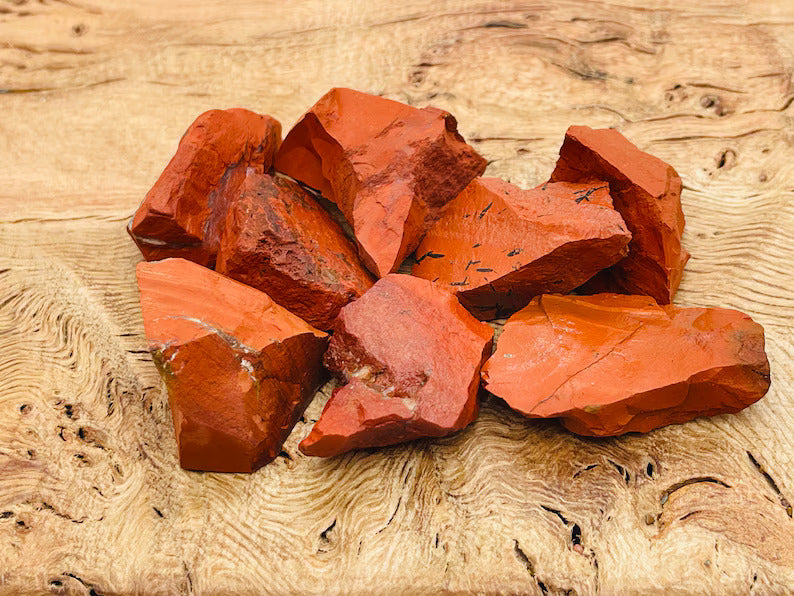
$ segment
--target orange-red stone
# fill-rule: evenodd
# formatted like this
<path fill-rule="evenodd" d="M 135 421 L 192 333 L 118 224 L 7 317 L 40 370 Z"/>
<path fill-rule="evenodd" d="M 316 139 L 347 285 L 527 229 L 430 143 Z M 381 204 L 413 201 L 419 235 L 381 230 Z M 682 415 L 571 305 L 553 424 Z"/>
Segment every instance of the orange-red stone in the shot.
<path fill-rule="evenodd" d="M 162 261 L 138 264 L 137 271 L 144 325 L 150 350 L 167 387 L 182 467 L 187 469 L 222 472 L 252 472 L 277 457 L 283 443 L 323 379 L 322 356 L 327 344 L 327 336 L 273 302 L 266 294 L 184 259 L 167 259 Z"/>
<path fill-rule="evenodd" d="M 628 256 L 591 279 L 582 290 L 589 293 L 608 292 L 650 295 L 660 304 L 670 303 L 679 285 L 689 254 L 681 245 L 685 222 L 680 200 L 682 184 L 677 172 L 663 161 L 640 150 L 614 129 L 594 129 L 584 126 L 572 126 L 567 131 L 551 181 L 586 182 L 605 179 L 609 184 L 615 208 L 621 213 L 632 236 Z"/>
<path fill-rule="evenodd" d="M 359 261 L 354 245 L 316 200 L 294 181 L 282 176 L 275 177 L 250 171 L 237 198 L 229 208 L 221 238 L 216 267 L 217 271 L 266 292 L 275 301 L 317 328 L 328 330 L 342 306 L 361 296 L 374 283 L 372 277 Z"/>
<path fill-rule="evenodd" d="M 530 417 L 559 417 L 568 429 L 583 435 L 604 436 L 633 432 L 646 432 L 665 425 L 686 422 L 697 417 L 736 412 L 760 399 L 770 386 L 769 365 L 764 349 L 764 329 L 741 312 L 726 309 L 659 306 L 649 297 L 605 294 L 590 296 L 541 295 L 507 321 L 495 352 L 482 371 L 487 390 L 505 400 L 511 407 Z"/>
<path fill-rule="evenodd" d="M 354 449 L 389 445 L 422 437 L 439 437 L 463 428 L 473 421 L 478 411 L 479 372 L 483 361 L 491 354 L 493 332 L 489 326 L 476 320 L 459 303 L 453 295 L 425 280 L 406 275 L 392 274 L 381 279 L 361 298 L 343 308 L 336 322 L 332 339 L 324 360 L 327 367 L 346 384 L 334 392 L 310 434 L 299 446 L 306 455 L 331 456 Z"/>
<path fill-rule="evenodd" d="M 181 257 L 213 267 L 218 246 L 220 229 L 223 225 L 228 205 L 236 196 L 249 168 L 261 173 L 269 170 L 281 141 L 281 126 L 275 118 L 236 108 L 227 110 L 211 110 L 202 114 L 194 121 L 180 141 L 177 151 L 150 191 L 128 225 L 128 230 L 146 260 L 155 260 L 171 257 Z"/>
<path fill-rule="evenodd" d="M 352 227 L 365 265 L 379 278 L 394 271 L 415 248 L 428 227 L 441 215 L 445 206 L 475 177 L 483 173 L 486 163 L 458 134 L 456 121 L 449 113 L 432 107 L 419 109 L 394 101 L 348 89 L 332 89 L 311 108 L 288 134 L 276 158 L 276 169 L 320 191 L 324 197 L 337 204 Z"/>
<path fill-rule="evenodd" d="M 533 296 L 550 292 L 567 293 L 579 286 L 599 271 L 619 261 L 627 252 L 627 246 L 631 237 L 620 215 L 613 209 L 607 183 L 598 181 L 583 184 L 565 183 L 547 183 L 531 190 L 523 190 L 498 178 L 478 178 L 471 182 L 427 233 L 416 251 L 417 262 L 412 274 L 434 281 L 458 294 L 460 301 L 477 317 L 485 320 L 505 316 L 527 305 Z"/>

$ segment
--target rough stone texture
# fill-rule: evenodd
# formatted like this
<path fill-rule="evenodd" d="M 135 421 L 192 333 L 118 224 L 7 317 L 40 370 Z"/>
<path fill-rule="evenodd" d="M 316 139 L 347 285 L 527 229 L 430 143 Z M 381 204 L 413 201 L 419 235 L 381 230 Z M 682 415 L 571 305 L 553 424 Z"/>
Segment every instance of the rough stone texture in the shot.
<path fill-rule="evenodd" d="M 144 325 L 150 351 L 167 386 L 182 468 L 222 472 L 252 472 L 277 457 L 283 443 L 323 379 L 321 360 L 327 336 L 277 305 L 265 294 L 184 259 L 168 259 L 152 263 L 140 262 L 137 268 Z"/>
<path fill-rule="evenodd" d="M 249 171 L 239 196 L 229 208 L 218 253 L 216 271 L 266 292 L 276 302 L 317 328 L 327 330 L 343 306 L 362 295 L 373 283 L 372 277 L 359 261 L 354 245 L 318 202 L 298 184 L 288 178 Z"/>
<path fill-rule="evenodd" d="M 482 370 L 486 388 L 517 410 L 531 417 L 560 417 L 567 429 L 583 435 L 606 436 L 635 431 L 644 432 L 669 424 L 685 422 L 703 416 L 737 412 L 760 399 L 770 387 L 769 364 L 764 349 L 764 329 L 741 311 L 715 308 L 681 308 L 670 305 L 658 306 L 650 297 L 602 294 L 591 296 L 540 296 L 507 321 L 495 352 Z"/>
<path fill-rule="evenodd" d="M 436 282 L 457 293 L 460 300 L 476 317 L 487 320 L 502 317 L 526 306 L 532 297 L 547 292 L 567 293 L 579 286 L 599 271 L 615 263 L 626 255 L 631 236 L 620 215 L 613 209 L 607 183 L 598 181 L 583 184 L 563 183 L 547 183 L 531 190 L 525 190 L 497 178 L 477 178 L 449 206 L 445 213 L 427 233 L 417 249 L 413 274 Z"/>
<path fill-rule="evenodd" d="M 479 371 L 484 360 L 491 354 L 493 331 L 489 326 L 476 320 L 459 303 L 453 295 L 425 280 L 406 275 L 392 274 L 379 280 L 363 297 L 343 308 L 335 324 L 334 334 L 324 359 L 326 366 L 346 385 L 336 389 L 311 432 L 300 444 L 301 451 L 307 455 L 331 456 L 354 449 L 389 445 L 421 437 L 440 437 L 465 428 L 478 414 Z"/>
<path fill-rule="evenodd" d="M 669 304 L 679 287 L 684 267 L 690 255 L 682 246 L 681 240 L 685 224 L 680 198 L 682 187 L 681 179 L 671 165 L 640 150 L 615 129 L 593 129 L 586 126 L 571 126 L 567 131 L 551 181 L 585 182 L 593 180 L 607 180 L 615 207 L 622 215 L 632 235 L 628 256 L 612 267 L 594 277 L 583 290 L 589 293 L 608 292 L 650 295 L 660 304 Z"/>
<path fill-rule="evenodd" d="M 200 115 L 191 125 L 181 139 L 176 153 L 149 192 L 129 223 L 128 231 L 147 260 L 155 260 L 171 257 L 182 257 L 210 267 L 214 264 L 219 242 L 219 233 L 224 221 L 229 202 L 236 196 L 249 168 L 261 173 L 269 170 L 281 141 L 281 124 L 268 115 L 260 115 L 245 109 L 235 108 L 226 110 L 210 110 Z"/>
<path fill-rule="evenodd" d="M 303 117 L 288 134 L 276 158 L 276 169 L 318 190 L 328 199 L 336 203 L 353 228 L 363 261 L 378 278 L 396 270 L 407 255 L 413 251 L 427 229 L 442 213 L 445 206 L 474 178 L 484 172 L 486 161 L 467 144 L 458 132 L 455 118 L 447 112 L 431 107 L 419 109 L 391 100 L 348 89 L 334 88 L 322 97 Z"/>

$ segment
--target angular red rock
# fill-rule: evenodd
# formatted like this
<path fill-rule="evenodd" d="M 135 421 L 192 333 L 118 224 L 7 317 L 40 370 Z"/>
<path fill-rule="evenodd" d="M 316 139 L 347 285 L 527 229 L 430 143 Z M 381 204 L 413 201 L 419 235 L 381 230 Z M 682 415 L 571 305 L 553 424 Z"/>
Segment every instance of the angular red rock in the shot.
<path fill-rule="evenodd" d="M 182 467 L 187 469 L 222 472 L 252 472 L 277 457 L 282 445 L 324 377 L 321 361 L 328 337 L 276 304 L 265 294 L 182 258 L 161 261 L 138 263 L 137 273 L 145 331 L 150 350 L 167 387 Z"/>
<path fill-rule="evenodd" d="M 276 169 L 320 191 L 324 197 L 337 204 L 352 227 L 365 265 L 379 278 L 394 271 L 415 248 L 426 230 L 442 213 L 445 206 L 475 177 L 483 173 L 486 163 L 458 134 L 456 121 L 449 113 L 432 107 L 419 109 L 394 101 L 348 89 L 332 89 L 311 108 L 288 134 L 276 158 Z"/>
<path fill-rule="evenodd" d="M 317 328 L 328 330 L 342 306 L 362 295 L 374 283 L 372 277 L 359 261 L 354 245 L 318 202 L 299 185 L 286 177 L 249 172 L 238 197 L 230 206 L 221 238 L 216 267 L 217 271 L 266 292 L 275 301 Z"/>
<path fill-rule="evenodd" d="M 613 209 L 607 183 L 598 181 L 583 184 L 563 183 L 548 183 L 531 190 L 523 190 L 498 178 L 477 178 L 448 207 L 445 213 L 427 233 L 416 251 L 417 264 L 413 268 L 413 275 L 432 280 L 458 294 L 460 300 L 476 317 L 486 320 L 504 316 L 527 305 L 532 297 L 547 292 L 567 293 L 580 285 L 599 271 L 619 261 L 627 252 L 627 246 L 631 237 L 620 215 Z"/>
<path fill-rule="evenodd" d="M 583 290 L 589 293 L 608 292 L 650 295 L 660 304 L 670 303 L 680 283 L 684 267 L 690 255 L 681 245 L 685 222 L 680 200 L 682 184 L 677 172 L 663 161 L 640 150 L 614 129 L 594 129 L 584 126 L 572 126 L 567 131 L 551 181 L 588 182 L 595 180 L 607 180 L 615 207 L 622 215 L 632 235 L 628 256 L 613 266 L 600 273 L 587 283 Z"/>
<path fill-rule="evenodd" d="M 406 275 L 392 274 L 381 279 L 361 298 L 343 308 L 336 322 L 332 339 L 324 359 L 326 366 L 347 384 L 334 391 L 318 421 L 299 447 L 306 455 L 331 456 L 354 449 L 389 445 L 421 437 L 439 437 L 463 428 L 473 421 L 478 411 L 479 372 L 483 361 L 491 354 L 493 331 L 489 326 L 476 320 L 459 303 L 453 295 L 425 280 Z"/>
<path fill-rule="evenodd" d="M 606 436 L 632 432 L 646 432 L 664 425 L 686 422 L 697 417 L 736 412 L 759 400 L 770 388 L 769 365 L 764 349 L 764 329 L 740 311 L 714 308 L 679 308 L 671 305 L 659 306 L 650 297 L 608 294 L 589 296 L 541 295 L 507 321 L 495 352 L 485 365 L 482 374 L 487 390 L 505 400 L 511 407 L 530 417 L 559 417 L 568 430 L 584 435 Z"/>
<path fill-rule="evenodd" d="M 281 141 L 281 126 L 274 118 L 242 109 L 237 108 L 226 110 L 211 110 L 200 115 L 191 125 L 181 140 L 176 153 L 146 197 L 128 225 L 128 231 L 147 261 L 172 257 L 182 257 L 204 265 L 213 266 L 219 242 L 219 231 L 224 222 L 227 207 L 231 199 L 236 196 L 249 168 L 261 173 L 269 170 Z"/>

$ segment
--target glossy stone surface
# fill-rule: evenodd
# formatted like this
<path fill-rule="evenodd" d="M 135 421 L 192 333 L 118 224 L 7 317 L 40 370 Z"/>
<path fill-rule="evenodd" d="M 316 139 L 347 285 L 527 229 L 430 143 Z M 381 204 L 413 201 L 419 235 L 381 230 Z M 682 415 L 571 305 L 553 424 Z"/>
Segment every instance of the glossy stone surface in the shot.
<path fill-rule="evenodd" d="M 137 270 L 143 318 L 148 344 L 168 391 L 181 464 L 185 469 L 224 472 L 252 472 L 277 457 L 283 443 L 324 378 L 321 360 L 327 344 L 327 336 L 276 304 L 265 294 L 187 260 L 167 259 L 163 261 L 138 263 Z"/>
<path fill-rule="evenodd" d="M 769 365 L 764 349 L 764 329 L 740 311 L 715 308 L 684 308 L 657 305 L 650 297 L 604 294 L 589 296 L 545 295 L 537 298 L 507 321 L 495 352 L 484 367 L 482 375 L 486 388 L 518 411 L 530 417 L 559 417 L 567 429 L 583 435 L 604 436 L 647 431 L 669 424 L 685 422 L 701 416 L 737 412 L 761 398 L 770 387 Z"/>
<path fill-rule="evenodd" d="M 214 266 L 219 241 L 219 232 L 225 221 L 227 207 L 236 196 L 249 168 L 261 173 L 267 172 L 272 166 L 275 153 L 281 143 L 281 126 L 274 118 L 235 107 L 228 110 L 210 110 L 200 115 L 190 126 L 180 141 L 177 151 L 150 191 L 128 225 L 128 231 L 147 261 L 180 256 L 206 266 Z"/>
<path fill-rule="evenodd" d="M 336 322 L 332 339 L 324 359 L 325 364 L 345 385 L 336 389 L 309 435 L 299 446 L 306 455 L 331 456 L 354 449 L 383 446 L 423 437 L 438 437 L 465 428 L 478 414 L 479 372 L 483 361 L 491 354 L 493 331 L 488 325 L 478 321 L 464 309 L 453 295 L 425 280 L 406 275 L 392 274 L 381 279 L 361 298 L 343 308 Z"/>
<path fill-rule="evenodd" d="M 316 200 L 299 185 L 288 178 L 249 171 L 239 195 L 229 209 L 221 238 L 216 267 L 217 271 L 266 292 L 272 299 L 315 327 L 327 331 L 343 306 L 361 296 L 373 283 L 373 278 L 360 262 L 354 245 Z"/>
<path fill-rule="evenodd" d="M 276 169 L 320 191 L 324 197 L 337 204 L 352 227 L 365 265 L 378 277 L 393 272 L 414 249 L 427 229 L 443 212 L 444 207 L 474 178 L 483 172 L 486 162 L 458 134 L 456 121 L 449 113 L 432 107 L 418 109 L 395 101 L 344 88 L 331 89 L 310 109 L 287 135 L 276 157 Z"/>
<path fill-rule="evenodd" d="M 670 303 L 679 285 L 689 254 L 682 246 L 681 240 L 685 224 L 680 198 L 682 186 L 681 180 L 673 168 L 661 160 L 640 150 L 614 129 L 594 129 L 584 126 L 571 126 L 567 131 L 551 181 L 586 182 L 603 179 L 608 182 L 615 207 L 622 215 L 632 235 L 628 256 L 590 280 L 582 290 L 588 293 L 607 292 L 650 295 L 660 304 Z"/>
<path fill-rule="evenodd" d="M 524 190 L 498 178 L 477 178 L 451 203 L 444 214 L 427 233 L 416 251 L 417 264 L 413 268 L 413 274 L 433 281 L 457 293 L 461 303 L 480 319 L 488 320 L 505 316 L 527 305 L 533 296 L 550 292 L 567 293 L 579 286 L 599 271 L 619 261 L 627 252 L 627 246 L 631 237 L 619 213 L 613 209 L 607 183 L 600 180 L 582 184 L 566 183 L 547 183 L 531 190 Z"/>

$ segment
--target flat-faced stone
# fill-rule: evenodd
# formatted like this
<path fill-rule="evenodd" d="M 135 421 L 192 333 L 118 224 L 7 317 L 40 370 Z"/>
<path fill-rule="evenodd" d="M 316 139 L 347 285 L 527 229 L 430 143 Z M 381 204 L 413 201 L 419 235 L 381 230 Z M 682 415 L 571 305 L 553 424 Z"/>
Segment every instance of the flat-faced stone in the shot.
<path fill-rule="evenodd" d="M 608 182 L 615 207 L 622 215 L 632 236 L 628 255 L 616 264 L 593 277 L 582 290 L 588 293 L 607 292 L 650 295 L 660 304 L 670 303 L 680 283 L 684 267 L 690 255 L 681 245 L 685 222 L 680 199 L 682 184 L 678 175 L 672 167 L 661 160 L 640 150 L 614 129 L 594 129 L 584 126 L 572 126 L 567 131 L 551 181 L 586 182 L 603 179 Z"/>
<path fill-rule="evenodd" d="M 317 328 L 328 330 L 343 306 L 361 296 L 374 283 L 372 277 L 359 261 L 355 246 L 317 201 L 297 183 L 283 176 L 274 177 L 250 170 L 240 193 L 228 210 L 215 270 L 265 292 L 275 301 Z"/>
<path fill-rule="evenodd" d="M 428 281 L 407 275 L 391 274 L 381 279 L 360 299 L 341 309 L 324 363 L 345 384 L 333 393 L 321 416 L 300 448 L 306 455 L 331 456 L 354 449 L 383 446 L 423 437 L 440 437 L 464 428 L 476 417 L 478 410 L 479 373 L 482 363 L 491 353 L 493 332 L 489 326 L 476 320 L 460 305 L 455 296 Z"/>
<path fill-rule="evenodd" d="M 607 183 L 602 181 L 583 183 L 547 183 L 531 190 L 524 190 L 497 178 L 476 178 L 450 204 L 444 214 L 427 233 L 417 249 L 413 274 L 434 281 L 456 293 L 462 303 L 478 318 L 486 320 L 505 316 L 527 305 L 533 296 L 550 292 L 567 293 L 579 286 L 599 271 L 619 261 L 627 252 L 627 246 L 631 237 L 619 213 L 613 209 Z"/>
<path fill-rule="evenodd" d="M 322 356 L 327 344 L 327 336 L 278 305 L 265 294 L 187 260 L 167 259 L 156 262 L 140 262 L 137 268 L 143 318 L 148 344 L 168 391 L 181 464 L 185 469 L 224 472 L 252 472 L 277 457 L 283 443 L 323 380 Z"/>
<path fill-rule="evenodd" d="M 486 163 L 458 134 L 456 121 L 449 113 L 432 107 L 416 108 L 391 100 L 348 89 L 332 89 L 309 110 L 288 134 L 276 158 L 276 169 L 320 191 L 325 198 L 336 203 L 352 227 L 365 265 L 379 278 L 394 271 L 415 248 L 428 227 L 441 215 L 445 206 L 475 177 L 483 173 Z"/>
<path fill-rule="evenodd" d="M 218 248 L 220 229 L 224 223 L 228 205 L 238 193 L 249 167 L 263 174 L 271 168 L 275 153 L 281 143 L 281 126 L 274 118 L 235 107 L 228 110 L 211 110 L 200 115 L 188 129 L 182 138 L 175 154 L 150 191 L 128 225 L 128 231 L 147 261 L 173 257 L 182 257 L 204 265 L 213 266 Z"/>
<path fill-rule="evenodd" d="M 514 409 L 530 417 L 560 417 L 566 428 L 583 435 L 604 436 L 647 431 L 669 424 L 685 422 L 701 416 L 737 412 L 761 398 L 770 386 L 769 365 L 764 349 L 764 329 L 741 311 L 715 308 L 681 308 L 670 305 L 658 306 L 650 297 L 607 294 L 588 296 L 541 295 L 507 321 L 493 356 L 487 361 L 482 374 L 487 390 L 503 399 Z"/>

